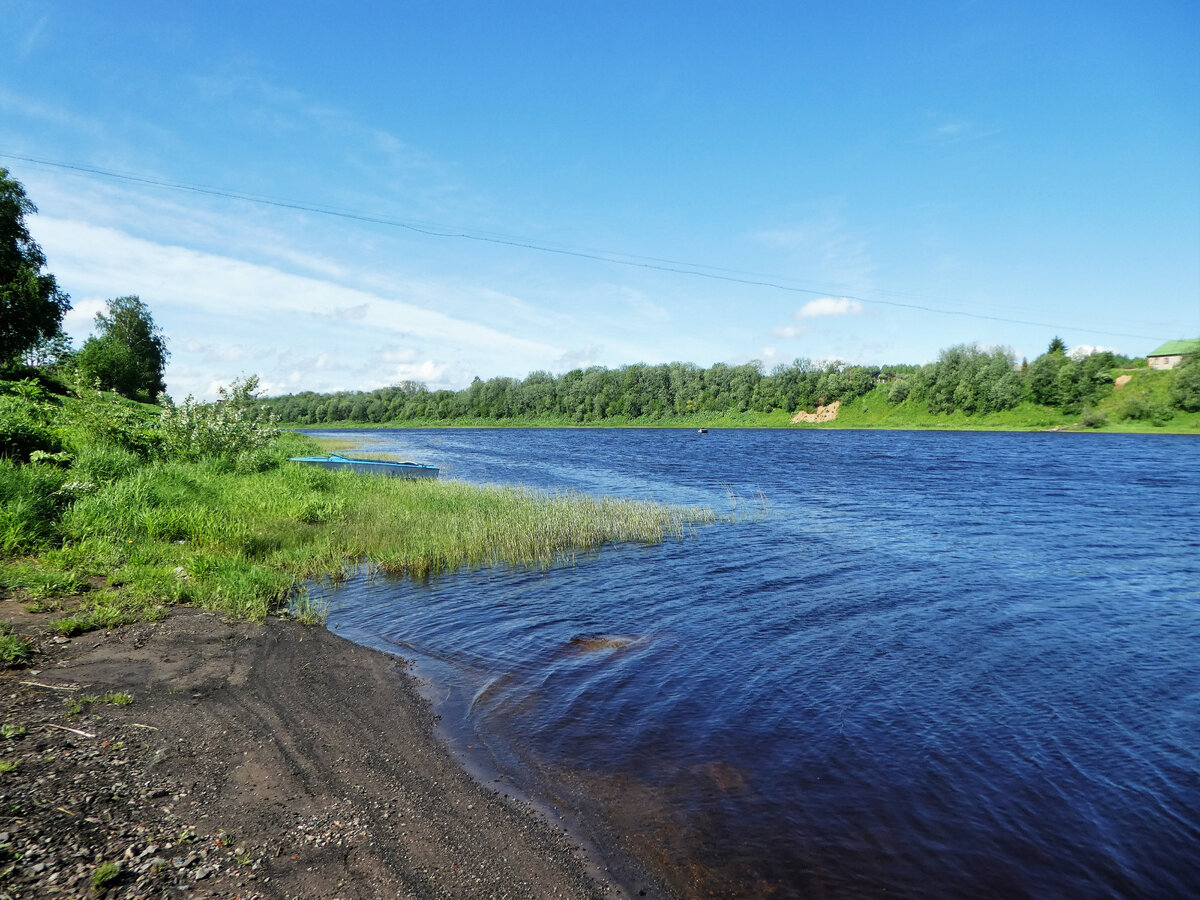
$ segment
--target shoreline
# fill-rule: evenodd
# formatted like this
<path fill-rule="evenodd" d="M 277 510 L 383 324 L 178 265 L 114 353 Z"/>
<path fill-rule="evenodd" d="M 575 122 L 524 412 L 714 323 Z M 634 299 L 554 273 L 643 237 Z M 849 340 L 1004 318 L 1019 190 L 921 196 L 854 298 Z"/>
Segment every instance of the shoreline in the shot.
<path fill-rule="evenodd" d="M 1051 425 L 1020 426 L 1007 423 L 959 425 L 947 423 L 913 424 L 839 424 L 835 421 L 805 424 L 728 423 L 717 420 L 688 424 L 643 422 L 595 423 L 543 423 L 531 421 L 501 423 L 493 421 L 441 423 L 417 422 L 382 423 L 323 423 L 319 425 L 296 423 L 279 423 L 281 428 L 299 433 L 353 431 L 367 433 L 380 431 L 529 430 L 581 430 L 606 431 L 639 430 L 696 432 L 700 428 L 712 431 L 771 431 L 790 432 L 823 431 L 957 433 L 1148 435 L 1171 435 L 1200 436 L 1200 423 L 1189 423 L 1182 427 L 1160 426 L 1118 426 L 1086 427 L 1079 422 Z"/>
<path fill-rule="evenodd" d="M 274 618 L 262 625 L 229 621 L 199 609 L 179 606 L 163 621 L 50 640 L 28 668 L 4 671 L 5 723 L 15 735 L 0 741 L 0 759 L 13 768 L 0 774 L 0 852 L 13 867 L 0 881 L 9 896 L 152 897 L 187 885 L 192 897 L 291 898 L 588 898 L 662 895 L 652 885 L 620 884 L 596 850 L 565 827 L 553 808 L 487 787 L 438 736 L 437 717 L 404 659 L 350 642 L 327 630 Z M 37 634 L 37 619 L 10 600 L 0 607 L 21 634 Z M 112 877 L 98 892 L 92 879 Z"/>

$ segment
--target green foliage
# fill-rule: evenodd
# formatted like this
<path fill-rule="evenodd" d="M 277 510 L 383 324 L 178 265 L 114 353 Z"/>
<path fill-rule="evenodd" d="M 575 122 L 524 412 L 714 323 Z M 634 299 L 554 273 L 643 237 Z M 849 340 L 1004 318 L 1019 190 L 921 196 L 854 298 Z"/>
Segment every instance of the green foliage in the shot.
<path fill-rule="evenodd" d="M 116 880 L 120 873 L 120 867 L 118 863 L 110 862 L 104 862 L 97 867 L 93 873 L 91 881 L 91 886 L 94 891 L 99 892 L 106 891 L 111 883 Z"/>
<path fill-rule="evenodd" d="M 1165 403 L 1160 400 L 1142 395 L 1130 394 L 1118 408 L 1118 415 L 1124 419 L 1150 423 L 1161 427 L 1174 416 L 1173 410 Z"/>
<path fill-rule="evenodd" d="M 159 424 L 159 409 L 119 397 L 81 389 L 79 401 L 66 401 L 63 425 L 64 442 L 80 457 L 95 448 L 123 450 L 144 459 L 161 453 L 164 439 Z"/>
<path fill-rule="evenodd" d="M 36 208 L 27 197 L 21 184 L 10 177 L 7 169 L 0 167 L 0 366 L 6 365 L 40 341 L 58 334 L 63 316 L 70 307 L 69 295 L 59 290 L 54 276 L 43 271 L 46 261 L 42 250 L 30 235 L 25 222 L 25 216 L 36 212 Z"/>
<path fill-rule="evenodd" d="M 39 337 L 37 341 L 24 351 L 24 361 L 28 366 L 43 369 L 68 369 L 74 364 L 75 352 L 72 347 L 70 338 L 65 332 L 60 331 L 52 335 Z"/>
<path fill-rule="evenodd" d="M 28 461 L 33 453 L 39 451 L 52 453 L 61 449 L 61 443 L 50 427 L 46 417 L 36 405 L 12 396 L 0 395 L 0 457 L 22 461 Z"/>
<path fill-rule="evenodd" d="M 991 413 L 1015 407 L 1023 398 L 1024 387 L 1011 352 L 1004 349 L 985 350 L 977 346 L 959 345 L 942 351 L 937 362 L 923 369 L 915 379 L 915 396 L 925 401 L 930 412 L 937 414 L 961 411 L 970 415 Z"/>
<path fill-rule="evenodd" d="M 190 394 L 179 407 L 166 401 L 159 425 L 164 438 L 164 450 L 168 455 L 185 459 L 194 459 L 210 456 L 244 460 L 243 469 L 253 468 L 253 459 L 280 435 L 273 415 L 259 416 L 257 407 L 258 376 L 252 376 L 235 382 L 227 389 L 221 386 L 217 403 L 200 404 Z"/>
<path fill-rule="evenodd" d="M 1190 412 L 1200 412 L 1200 353 L 1193 353 L 1186 357 L 1183 362 L 1174 373 L 1174 378 L 1170 393 L 1170 398 L 1173 405 L 1182 410 Z"/>
<path fill-rule="evenodd" d="M 59 418 L 58 402 L 35 379 L 27 378 L 16 381 L 0 381 L 0 458 L 6 458 L 27 461 L 36 453 L 53 454 L 61 449 L 61 444 L 54 427 Z"/>
<path fill-rule="evenodd" d="M 1048 406 L 1058 406 L 1062 400 L 1058 377 L 1061 370 L 1070 364 L 1065 352 L 1049 352 L 1037 358 L 1029 367 L 1027 374 L 1030 395 L 1035 402 Z"/>
<path fill-rule="evenodd" d="M 31 551 L 50 545 L 58 534 L 57 526 L 60 515 L 75 496 L 67 486 L 68 473 L 54 467 L 20 465 L 11 460 L 0 459 L 0 554 L 12 554 Z"/>
<path fill-rule="evenodd" d="M 464 391 L 431 391 L 413 381 L 376 391 L 321 395 L 309 392 L 262 401 L 259 406 L 276 414 L 281 421 L 309 425 L 349 422 L 375 423 L 408 421 L 469 424 L 480 422 L 561 424 L 662 423 L 696 416 L 737 418 L 752 413 L 790 412 L 837 400 L 847 402 L 870 391 L 880 379 L 914 367 L 854 367 L 834 362 L 819 367 L 803 359 L 777 367 L 768 376 L 757 361 L 737 366 L 717 364 L 707 369 L 679 362 L 654 366 L 636 364 L 613 370 L 597 367 L 573 370 L 558 376 L 536 371 L 522 380 L 510 378 L 476 379 Z"/>
<path fill-rule="evenodd" d="M 29 641 L 14 632 L 9 625 L 0 625 L 0 666 L 7 668 L 17 667 L 26 665 L 36 650 Z M 12 735 L 2 735 L 7 738 Z"/>
<path fill-rule="evenodd" d="M 137 296 L 125 296 L 108 301 L 106 312 L 97 313 L 96 320 L 99 334 L 88 339 L 79 352 L 76 362 L 80 377 L 102 390 L 113 390 L 131 399 L 143 399 L 153 402 L 165 391 L 163 376 L 166 360 L 169 355 L 161 330 L 156 326 L 146 305 Z"/>

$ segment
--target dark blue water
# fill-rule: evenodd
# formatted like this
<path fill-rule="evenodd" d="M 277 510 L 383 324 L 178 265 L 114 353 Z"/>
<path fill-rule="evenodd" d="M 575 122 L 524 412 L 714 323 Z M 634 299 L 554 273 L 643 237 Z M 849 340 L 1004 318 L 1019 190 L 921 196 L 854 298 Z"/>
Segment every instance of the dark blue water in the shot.
<path fill-rule="evenodd" d="M 441 465 L 445 476 L 707 505 L 739 519 L 657 547 L 615 547 L 549 572 L 464 572 L 423 583 L 360 579 L 335 595 L 331 622 L 341 633 L 418 659 L 504 770 L 580 811 L 602 843 L 637 856 L 684 896 L 804 897 L 891 896 L 1185 897 L 1200 894 L 1200 439 L 1159 435 L 1061 435 L 817 431 L 467 430 L 371 432 L 362 446 Z M 613 647 L 571 641 L 580 637 L 614 637 Z"/>

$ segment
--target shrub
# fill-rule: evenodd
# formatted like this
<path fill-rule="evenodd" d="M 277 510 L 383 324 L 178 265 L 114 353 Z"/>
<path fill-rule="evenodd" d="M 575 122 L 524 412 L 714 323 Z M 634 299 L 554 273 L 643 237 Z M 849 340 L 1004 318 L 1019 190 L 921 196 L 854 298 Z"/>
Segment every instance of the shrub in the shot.
<path fill-rule="evenodd" d="M 160 450 L 163 440 L 157 421 L 157 413 L 151 408 L 139 406 L 122 399 L 107 398 L 95 392 L 84 397 L 82 402 L 68 404 L 67 412 L 70 427 L 67 432 L 67 439 L 78 452 L 91 445 L 110 446 L 131 452 L 145 458 Z"/>
<path fill-rule="evenodd" d="M 887 401 L 891 404 L 898 404 L 904 402 L 908 397 L 911 391 L 911 387 L 907 379 L 900 378 L 894 381 L 890 385 L 887 392 Z"/>
<path fill-rule="evenodd" d="M 1189 355 L 1175 373 L 1170 393 L 1172 404 L 1183 410 L 1193 412 L 1200 411 L 1200 352 Z"/>
<path fill-rule="evenodd" d="M 235 381 L 229 389 L 219 388 L 219 401 L 210 404 L 200 403 L 190 394 L 179 407 L 166 402 L 159 424 L 164 441 L 164 450 L 170 456 L 186 459 L 193 459 L 208 456 L 238 460 L 241 470 L 254 470 L 253 456 L 262 452 L 280 433 L 274 415 L 269 415 L 264 422 L 258 419 L 256 405 L 258 381 L 257 375 L 242 380 Z"/>
<path fill-rule="evenodd" d="M 35 450 L 52 453 L 62 449 L 59 441 L 30 404 L 11 396 L 0 396 L 0 456 L 25 462 Z"/>
<path fill-rule="evenodd" d="M 1125 400 L 1119 410 L 1120 417 L 1126 420 L 1149 421 L 1153 424 L 1161 426 L 1174 417 L 1173 411 L 1165 404 L 1144 396 L 1134 395 Z"/>

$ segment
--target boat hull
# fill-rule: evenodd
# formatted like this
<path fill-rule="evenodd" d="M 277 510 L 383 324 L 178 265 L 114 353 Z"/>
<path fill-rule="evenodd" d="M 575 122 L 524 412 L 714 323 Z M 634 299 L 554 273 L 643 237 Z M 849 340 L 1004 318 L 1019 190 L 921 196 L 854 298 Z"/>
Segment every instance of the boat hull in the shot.
<path fill-rule="evenodd" d="M 351 458 L 332 455 L 324 457 L 302 457 L 290 458 L 288 460 L 329 470 L 348 471 L 357 473 L 409 479 L 419 479 L 438 478 L 439 468 L 435 466 L 408 462 L 400 462 Z"/>

